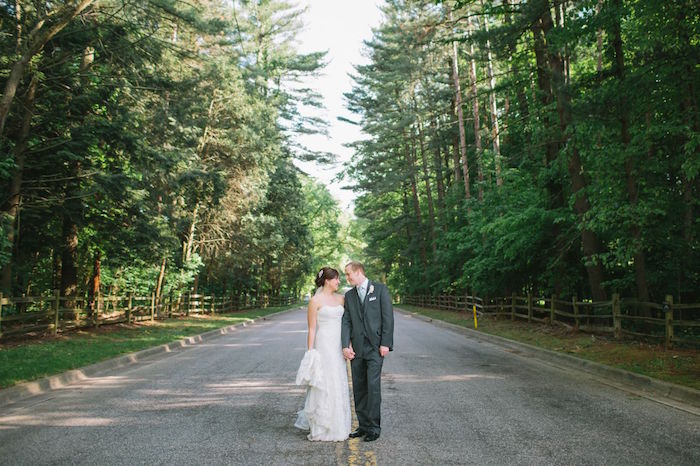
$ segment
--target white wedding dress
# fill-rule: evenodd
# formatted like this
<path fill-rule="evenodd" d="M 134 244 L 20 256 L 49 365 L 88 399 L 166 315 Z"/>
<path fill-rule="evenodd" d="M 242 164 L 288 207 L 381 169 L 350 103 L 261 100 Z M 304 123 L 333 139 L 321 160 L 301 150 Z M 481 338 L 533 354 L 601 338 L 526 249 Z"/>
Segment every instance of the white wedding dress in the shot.
<path fill-rule="evenodd" d="M 297 373 L 296 384 L 308 386 L 304 407 L 298 414 L 295 427 L 310 431 L 308 439 L 314 441 L 343 441 L 347 439 L 351 428 L 350 402 L 346 363 L 342 353 L 341 336 L 341 322 L 344 310 L 343 305 L 331 306 L 323 305 L 318 312 L 314 348 L 306 352 Z"/>

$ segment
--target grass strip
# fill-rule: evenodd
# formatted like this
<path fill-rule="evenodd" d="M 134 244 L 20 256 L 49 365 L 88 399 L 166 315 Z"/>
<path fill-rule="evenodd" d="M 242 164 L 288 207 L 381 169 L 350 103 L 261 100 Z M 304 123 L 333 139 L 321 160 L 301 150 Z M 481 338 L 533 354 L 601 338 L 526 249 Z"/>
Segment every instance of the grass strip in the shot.
<path fill-rule="evenodd" d="M 700 390 L 700 351 L 693 349 L 675 348 L 667 350 L 662 346 L 638 341 L 624 340 L 615 340 L 610 337 L 579 332 L 560 326 L 551 326 L 486 316 L 478 319 L 478 331 L 543 348 L 576 356 L 581 358 L 644 375 L 657 379 Z M 410 312 L 415 312 L 430 318 L 447 322 L 468 328 L 474 328 L 473 315 L 469 313 L 430 309 L 401 304 L 400 308 Z"/>
<path fill-rule="evenodd" d="M 224 314 L 193 316 L 133 324 L 123 324 L 107 325 L 92 329 L 86 329 L 61 335 L 29 340 L 17 340 L 0 345 L 0 388 L 5 388 L 22 382 L 26 382 L 72 370 L 125 354 L 172 342 L 188 337 L 299 306 L 293 305 Z"/>

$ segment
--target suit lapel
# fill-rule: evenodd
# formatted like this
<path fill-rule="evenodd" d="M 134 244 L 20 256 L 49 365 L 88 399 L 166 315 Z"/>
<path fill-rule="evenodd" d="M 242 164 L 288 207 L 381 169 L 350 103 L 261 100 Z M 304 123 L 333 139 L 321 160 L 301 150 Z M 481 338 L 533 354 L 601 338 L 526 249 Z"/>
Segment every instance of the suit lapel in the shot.
<path fill-rule="evenodd" d="M 371 281 L 368 280 L 366 294 L 365 292 L 365 297 L 363 303 L 363 308 L 366 303 L 367 303 L 369 296 L 369 291 L 371 287 Z"/>
<path fill-rule="evenodd" d="M 362 302 L 362 306 L 361 310 L 363 318 L 363 322 L 365 330 L 365 335 L 369 336 L 372 330 L 368 327 L 369 323 L 369 320 L 366 312 L 368 300 L 370 295 L 369 291 L 371 287 L 371 281 L 368 280 L 367 285 L 364 301 Z"/>

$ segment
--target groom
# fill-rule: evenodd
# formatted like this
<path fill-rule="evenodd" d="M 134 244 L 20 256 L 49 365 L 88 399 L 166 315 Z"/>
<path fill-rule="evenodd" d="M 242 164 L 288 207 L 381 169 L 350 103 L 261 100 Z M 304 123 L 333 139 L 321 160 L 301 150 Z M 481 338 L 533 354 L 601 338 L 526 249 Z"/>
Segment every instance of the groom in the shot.
<path fill-rule="evenodd" d="M 379 438 L 380 432 L 381 376 L 383 359 L 393 348 L 393 331 L 394 323 L 391 297 L 386 285 L 368 280 L 365 275 L 364 266 L 358 262 L 350 262 L 344 267 L 348 283 L 355 286 L 345 294 L 344 314 L 342 319 L 341 338 L 344 357 L 351 361 L 354 400 L 359 427 L 356 431 L 349 433 L 351 438 L 364 436 L 364 441 L 373 441 Z"/>

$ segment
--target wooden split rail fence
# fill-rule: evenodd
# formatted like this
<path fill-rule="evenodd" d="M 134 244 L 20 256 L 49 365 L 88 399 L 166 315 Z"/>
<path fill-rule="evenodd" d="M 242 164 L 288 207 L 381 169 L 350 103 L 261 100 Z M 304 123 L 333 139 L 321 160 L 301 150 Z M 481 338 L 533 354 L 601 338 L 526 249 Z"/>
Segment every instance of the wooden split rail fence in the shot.
<path fill-rule="evenodd" d="M 194 294 L 184 294 L 157 299 L 155 295 L 145 296 L 130 294 L 123 296 L 101 296 L 91 301 L 82 297 L 63 297 L 56 290 L 51 296 L 5 297 L 0 292 L 0 338 L 12 335 L 25 334 L 35 331 L 50 331 L 54 334 L 60 331 L 84 327 L 93 327 L 106 324 L 139 322 L 193 314 L 208 314 L 223 313 L 261 308 L 292 305 L 298 301 L 297 297 L 285 296 L 239 296 L 229 297 Z"/>
<path fill-rule="evenodd" d="M 700 304 L 674 304 L 672 296 L 668 295 L 663 304 L 638 301 L 634 299 L 621 298 L 618 294 L 614 294 L 611 300 L 601 302 L 579 301 L 575 295 L 570 301 L 559 299 L 553 296 L 549 298 L 538 298 L 531 295 L 519 296 L 514 294 L 509 297 L 485 299 L 477 296 L 435 295 L 420 295 L 402 296 L 400 302 L 404 304 L 443 310 L 471 312 L 475 306 L 479 315 L 498 316 L 550 324 L 559 323 L 584 331 L 610 333 L 619 338 L 625 335 L 644 338 L 663 339 L 667 347 L 676 342 L 700 347 Z"/>

